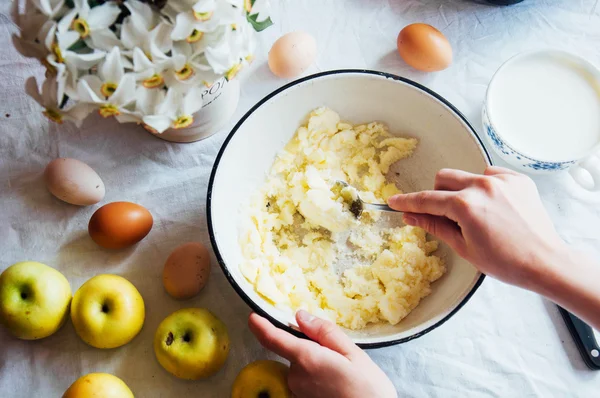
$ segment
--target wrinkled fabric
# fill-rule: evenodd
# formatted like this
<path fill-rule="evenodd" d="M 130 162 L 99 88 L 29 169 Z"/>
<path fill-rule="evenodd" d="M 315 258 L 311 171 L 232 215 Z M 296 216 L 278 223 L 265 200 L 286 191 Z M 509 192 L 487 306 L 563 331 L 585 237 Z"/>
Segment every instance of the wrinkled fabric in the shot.
<path fill-rule="evenodd" d="M 12 47 L 10 36 L 16 29 L 9 17 L 10 1 L 2 0 L 0 7 L 0 82 L 2 89 L 0 128 L 0 271 L 17 261 L 38 260 L 64 272 L 74 291 L 86 280 L 99 273 L 117 273 L 127 278 L 138 288 L 146 301 L 146 322 L 140 334 L 130 344 L 112 351 L 90 348 L 77 337 L 70 322 L 55 335 L 37 342 L 18 341 L 0 327 L 0 398 L 59 397 L 76 378 L 90 372 L 110 372 L 122 378 L 138 397 L 228 397 L 235 376 L 247 362 L 273 356 L 260 347 L 245 325 L 250 310 L 229 285 L 214 259 L 209 283 L 199 296 L 186 302 L 177 302 L 166 295 L 161 282 L 163 264 L 173 247 L 193 239 L 209 245 L 205 207 L 208 178 L 219 147 L 234 124 L 255 102 L 287 81 L 275 78 L 269 71 L 265 60 L 270 46 L 282 33 L 302 29 L 317 37 L 318 57 L 308 73 L 338 68 L 370 68 L 409 77 L 440 93 L 461 110 L 481 133 L 481 106 L 490 77 L 503 61 L 521 51 L 551 47 L 573 51 L 600 65 L 600 6 L 596 0 L 527 0 L 512 7 L 498 7 L 470 1 L 414 0 L 318 0 L 272 1 L 275 25 L 262 33 L 255 63 L 242 74 L 242 97 L 235 117 L 219 134 L 198 143 L 180 145 L 163 142 L 135 125 L 123 125 L 93 115 L 79 130 L 71 124 L 55 125 L 44 119 L 36 103 L 24 94 L 24 81 L 29 75 L 44 76 L 37 62 L 21 57 Z M 371 357 L 386 371 L 403 397 L 597 397 L 600 373 L 587 370 L 554 304 L 537 295 L 487 279 L 469 303 L 439 329 L 403 345 L 370 351 Z M 84 207 L 69 206 L 52 197 L 45 188 L 41 176 L 47 163 L 58 156 L 78 158 L 97 170 L 108 190 L 103 203 L 124 200 L 140 203 L 153 213 L 155 224 L 150 234 L 137 246 L 121 251 L 106 251 L 93 244 L 87 233 L 87 221 L 99 205 Z M 195 306 L 207 307 L 228 325 L 232 349 L 226 365 L 213 379 L 195 382 L 179 381 L 165 372 L 155 360 L 151 341 L 159 322 L 174 310 Z M 583 193 L 567 174 L 536 178 L 545 205 L 564 239 L 597 257 L 600 252 L 600 194 Z M 427 74 L 410 69 L 396 54 L 396 37 L 402 26 L 414 22 L 426 22 L 444 31 L 454 49 L 454 64 L 443 72 Z"/>

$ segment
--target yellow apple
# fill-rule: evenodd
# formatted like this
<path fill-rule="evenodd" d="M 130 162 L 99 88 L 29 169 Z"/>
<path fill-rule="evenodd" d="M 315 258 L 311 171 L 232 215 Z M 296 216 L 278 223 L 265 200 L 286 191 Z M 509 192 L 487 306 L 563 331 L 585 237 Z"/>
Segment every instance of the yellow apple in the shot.
<path fill-rule="evenodd" d="M 158 362 L 169 372 L 179 378 L 193 380 L 209 377 L 218 371 L 223 365 L 229 352 L 229 338 L 226 327 L 219 319 L 206 309 L 200 308 L 189 308 L 176 311 L 163 320 L 157 329 L 154 340 L 154 349 Z"/>
<path fill-rule="evenodd" d="M 129 342 L 139 333 L 143 325 L 145 316 L 145 310 L 143 298 L 133 284 L 124 278 L 117 275 L 104 274 L 93 277 L 82 285 L 74 295 L 71 307 L 71 319 L 77 333 L 84 342 L 96 348 L 116 348 Z"/>
<path fill-rule="evenodd" d="M 60 272 L 44 264 L 38 262 L 28 261 L 16 263 L 5 270 L 0 276 L 0 323 L 6 326 L 13 335 L 21 339 L 30 340 L 40 339 L 52 335 L 64 324 L 68 316 L 72 294 L 69 282 Z"/>
<path fill-rule="evenodd" d="M 287 378 L 289 371 L 289 367 L 280 362 L 269 360 L 260 360 L 249 364 L 240 371 L 233 384 L 231 398 L 291 398 L 292 394 L 287 385 Z"/>
<path fill-rule="evenodd" d="M 105 373 L 92 373 L 81 377 L 74 382 L 65 392 L 62 398 L 134 398 L 133 394 L 126 384 L 120 379 L 113 375 Z"/>

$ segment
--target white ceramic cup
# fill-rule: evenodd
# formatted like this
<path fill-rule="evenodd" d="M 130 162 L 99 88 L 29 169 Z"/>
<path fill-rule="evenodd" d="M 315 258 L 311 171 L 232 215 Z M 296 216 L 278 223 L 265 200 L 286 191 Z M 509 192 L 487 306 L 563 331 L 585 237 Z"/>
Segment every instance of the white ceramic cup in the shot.
<path fill-rule="evenodd" d="M 597 91 L 600 99 L 600 73 L 596 67 L 582 58 L 566 52 L 551 50 L 538 51 L 523 53 L 511 58 L 500 67 L 493 77 L 488 87 L 482 113 L 483 126 L 486 138 L 494 150 L 501 158 L 512 166 L 526 173 L 537 174 L 549 174 L 567 170 L 578 184 L 589 191 L 600 191 L 600 141 L 591 143 L 575 156 L 567 154 L 555 155 L 548 157 L 531 154 L 532 150 L 522 143 L 516 143 L 507 131 L 502 128 L 499 122 L 498 97 L 503 88 L 499 86 L 507 83 L 507 76 L 517 79 L 524 76 L 517 76 L 522 70 L 523 63 L 530 62 L 534 57 L 542 68 L 546 59 L 550 63 L 556 61 L 573 68 L 577 71 L 585 74 L 589 80 L 590 88 Z M 564 133 L 564 140 L 578 140 L 577 131 L 579 121 L 574 119 Z M 539 139 L 534 143 L 540 147 L 546 144 L 543 139 Z M 548 118 L 555 117 L 550 109 L 546 114 Z M 539 117 L 540 109 L 536 112 L 532 112 L 533 118 Z M 527 85 L 523 85 L 523 94 L 526 95 Z M 559 95 L 555 91 L 543 95 Z M 529 107 L 536 106 L 530 102 Z M 600 115 L 600 107 L 596 114 Z M 535 123 L 535 119 L 528 122 Z M 540 67 L 540 73 L 544 72 Z"/>

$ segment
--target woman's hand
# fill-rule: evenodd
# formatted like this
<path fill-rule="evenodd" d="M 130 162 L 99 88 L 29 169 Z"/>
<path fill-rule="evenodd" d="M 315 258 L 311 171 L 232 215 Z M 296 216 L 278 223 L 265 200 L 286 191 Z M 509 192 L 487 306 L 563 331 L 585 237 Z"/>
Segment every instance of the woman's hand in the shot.
<path fill-rule="evenodd" d="M 534 182 L 526 176 L 505 168 L 489 167 L 482 176 L 458 170 L 443 169 L 436 175 L 435 190 L 399 195 L 389 198 L 389 206 L 404 213 L 404 220 L 406 224 L 420 227 L 444 241 L 460 255 L 469 261 L 484 273 L 504 281 L 536 292 L 545 296 L 579 316 L 594 326 L 600 329 L 600 292 L 597 288 L 597 282 L 600 278 L 600 267 L 596 261 L 570 249 L 560 238 L 542 204 Z"/>
<path fill-rule="evenodd" d="M 249 322 L 250 329 L 265 348 L 285 358 L 291 362 L 288 384 L 290 389 L 297 398 L 329 398 L 333 397 L 346 398 L 397 398 L 397 393 L 389 378 L 377 366 L 366 353 L 356 346 L 344 332 L 332 323 L 315 317 L 305 311 L 301 310 L 295 315 L 301 331 L 313 341 L 301 339 L 275 327 L 270 322 L 254 313 L 250 315 Z"/>
<path fill-rule="evenodd" d="M 436 175 L 435 190 L 399 195 L 389 198 L 389 204 L 392 208 L 405 212 L 404 219 L 406 224 L 420 227 L 444 241 L 460 255 L 477 267 L 484 273 L 509 283 L 533 290 L 535 281 L 542 278 L 553 257 L 562 256 L 567 250 L 566 244 L 561 240 L 543 206 L 534 183 L 530 178 L 511 170 L 498 167 L 489 167 L 482 176 L 458 170 L 443 169 Z"/>

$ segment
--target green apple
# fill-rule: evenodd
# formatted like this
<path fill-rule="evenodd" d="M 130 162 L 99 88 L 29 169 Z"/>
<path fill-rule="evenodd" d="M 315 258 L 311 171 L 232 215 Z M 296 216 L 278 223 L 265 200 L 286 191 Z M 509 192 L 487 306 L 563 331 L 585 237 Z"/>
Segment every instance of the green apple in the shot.
<path fill-rule="evenodd" d="M 225 324 L 205 308 L 188 308 L 176 311 L 163 320 L 157 329 L 154 340 L 154 348 L 157 359 L 163 368 L 178 378 L 193 380 L 209 377 L 218 371 L 223 365 L 229 353 L 229 337 Z"/>
<path fill-rule="evenodd" d="M 83 284 L 75 293 L 71 307 L 71 318 L 76 332 L 82 340 L 93 347 L 106 349 L 119 347 L 131 341 L 141 330 L 145 319 L 145 308 L 143 299 L 136 287 L 123 277 L 116 275 L 105 274 L 95 276 Z"/>
<path fill-rule="evenodd" d="M 28 340 L 40 339 L 52 335 L 63 325 L 68 317 L 72 293 L 68 280 L 58 271 L 42 263 L 30 261 L 16 263 L 5 270 L 0 276 L 0 322 L 7 327 L 10 332 L 18 338 Z"/>

